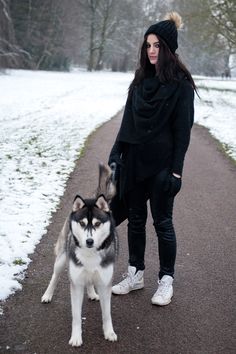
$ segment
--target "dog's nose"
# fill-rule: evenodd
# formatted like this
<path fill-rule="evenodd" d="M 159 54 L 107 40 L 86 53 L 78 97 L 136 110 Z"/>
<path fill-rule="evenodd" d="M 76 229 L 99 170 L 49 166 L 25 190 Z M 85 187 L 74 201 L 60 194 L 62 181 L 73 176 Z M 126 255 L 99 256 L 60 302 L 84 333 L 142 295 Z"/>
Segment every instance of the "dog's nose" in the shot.
<path fill-rule="evenodd" d="M 95 241 L 91 238 L 88 238 L 86 241 L 87 247 L 91 248 L 93 246 L 94 242 Z"/>

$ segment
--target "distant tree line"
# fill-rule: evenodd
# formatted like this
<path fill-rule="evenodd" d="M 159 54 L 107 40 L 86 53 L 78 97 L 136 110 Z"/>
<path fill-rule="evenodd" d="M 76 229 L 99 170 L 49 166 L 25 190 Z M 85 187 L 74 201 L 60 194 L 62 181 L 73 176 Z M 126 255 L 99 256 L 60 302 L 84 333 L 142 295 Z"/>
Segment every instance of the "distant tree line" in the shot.
<path fill-rule="evenodd" d="M 106 69 L 116 71 L 122 71 L 133 70 L 137 64 L 138 53 L 145 29 L 152 23 L 161 20 L 166 12 L 176 10 L 183 16 L 184 26 L 179 35 L 180 56 L 194 74 L 216 75 L 229 66 L 229 57 L 236 52 L 236 23 L 235 0 L 102 0 L 0 0 L 0 67 L 45 70 L 68 70 L 73 66 L 81 66 L 90 71 Z"/>

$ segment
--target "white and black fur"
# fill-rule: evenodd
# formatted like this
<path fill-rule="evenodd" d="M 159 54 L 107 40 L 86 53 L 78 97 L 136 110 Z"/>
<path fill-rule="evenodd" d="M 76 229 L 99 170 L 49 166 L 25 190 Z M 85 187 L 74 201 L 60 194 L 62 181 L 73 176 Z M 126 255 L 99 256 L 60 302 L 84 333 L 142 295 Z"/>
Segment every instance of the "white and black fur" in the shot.
<path fill-rule="evenodd" d="M 100 164 L 99 183 L 97 190 L 96 197 L 91 199 L 84 199 L 78 195 L 75 197 L 71 213 L 67 219 L 59 236 L 55 249 L 56 257 L 53 274 L 47 289 L 42 297 L 41 302 L 46 303 L 51 302 L 54 291 L 58 282 L 59 276 L 67 263 L 68 268 L 70 283 L 72 314 L 72 332 L 69 344 L 73 346 L 78 346 L 82 345 L 81 312 L 84 292 L 84 288 L 87 287 L 87 293 L 89 298 L 93 300 L 99 299 L 102 311 L 103 329 L 105 339 L 112 341 L 117 341 L 117 336 L 113 329 L 111 314 L 111 290 L 114 264 L 117 252 L 117 240 L 114 223 L 109 206 L 111 200 L 115 193 L 115 187 L 112 181 L 112 172 L 108 166 Z"/>

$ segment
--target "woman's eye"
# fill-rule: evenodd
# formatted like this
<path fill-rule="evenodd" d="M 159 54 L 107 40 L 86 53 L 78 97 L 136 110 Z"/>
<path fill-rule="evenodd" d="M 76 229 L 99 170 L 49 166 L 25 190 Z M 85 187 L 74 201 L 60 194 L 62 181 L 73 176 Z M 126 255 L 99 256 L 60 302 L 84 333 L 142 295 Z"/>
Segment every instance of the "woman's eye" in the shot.
<path fill-rule="evenodd" d="M 154 44 L 153 44 L 155 48 L 160 48 L 160 43 L 156 43 Z M 152 46 L 150 44 L 146 44 L 146 48 L 150 49 L 149 48 Z"/>

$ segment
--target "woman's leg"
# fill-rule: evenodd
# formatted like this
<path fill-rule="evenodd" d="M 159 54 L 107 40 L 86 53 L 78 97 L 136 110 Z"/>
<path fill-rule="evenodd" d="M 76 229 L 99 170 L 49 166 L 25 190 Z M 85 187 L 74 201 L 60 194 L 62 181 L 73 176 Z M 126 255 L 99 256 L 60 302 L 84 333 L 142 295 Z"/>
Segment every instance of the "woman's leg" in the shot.
<path fill-rule="evenodd" d="M 136 187 L 129 192 L 126 199 L 128 208 L 128 237 L 129 259 L 129 265 L 128 270 L 127 277 L 119 283 L 113 286 L 112 289 L 113 294 L 121 295 L 124 294 L 128 294 L 130 291 L 142 289 L 144 285 L 143 271 L 145 267 L 144 263 L 144 259 L 146 240 L 146 235 L 145 230 L 147 215 L 147 196 L 146 187 L 144 183 L 139 183 Z"/>
<path fill-rule="evenodd" d="M 146 242 L 146 231 L 147 209 L 147 197 L 148 199 L 147 191 L 147 187 L 145 182 L 140 182 L 134 189 L 128 193 L 127 199 L 128 209 L 128 237 L 129 259 L 129 265 L 136 267 L 137 271 L 140 270 L 144 270 L 145 267 L 144 258 Z"/>
<path fill-rule="evenodd" d="M 150 184 L 150 201 L 151 211 L 154 222 L 154 226 L 158 237 L 159 257 L 160 264 L 159 279 L 160 279 L 165 275 L 174 276 L 174 270 L 176 255 L 176 237 L 172 219 L 174 199 L 174 197 L 170 197 L 164 189 L 166 179 L 168 175 L 168 170 L 163 170 L 152 178 Z"/>

